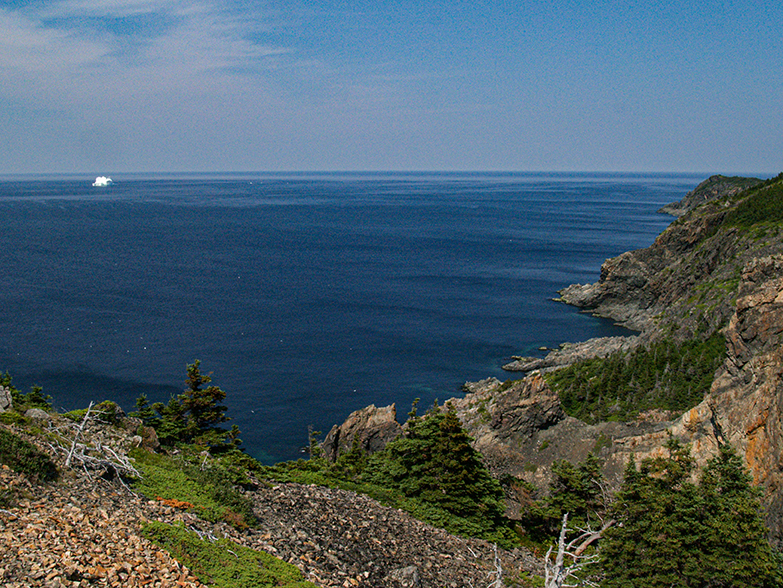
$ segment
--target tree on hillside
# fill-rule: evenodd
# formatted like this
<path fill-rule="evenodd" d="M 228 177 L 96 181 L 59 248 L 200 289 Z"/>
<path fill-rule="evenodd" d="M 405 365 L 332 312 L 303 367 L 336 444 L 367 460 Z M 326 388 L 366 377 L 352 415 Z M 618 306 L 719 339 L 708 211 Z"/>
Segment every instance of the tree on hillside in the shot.
<path fill-rule="evenodd" d="M 712 570 L 713 586 L 748 586 L 763 585 L 756 579 L 770 576 L 775 567 L 772 552 L 766 538 L 768 531 L 760 515 L 761 490 L 752 486 L 752 477 L 746 470 L 741 459 L 728 444 L 720 445 L 718 455 L 709 462 L 702 473 L 700 491 L 705 509 L 704 566 Z"/>
<path fill-rule="evenodd" d="M 606 577 L 602 585 L 608 588 L 632 586 L 636 588 L 707 587 L 713 588 L 774 586 L 775 566 L 761 515 L 758 495 L 736 454 L 727 446 L 705 467 L 698 485 L 690 480 L 695 465 L 688 449 L 673 437 L 667 444 L 668 455 L 643 460 L 638 471 L 634 459 L 628 461 L 622 486 L 616 497 L 613 512 L 618 524 L 607 531 L 600 548 L 602 566 Z"/>
<path fill-rule="evenodd" d="M 145 424 L 155 427 L 160 442 L 166 446 L 181 442 L 189 443 L 194 442 L 209 446 L 212 451 L 239 446 L 241 442 L 238 437 L 240 431 L 235 424 L 229 431 L 219 426 L 231 419 L 226 416 L 227 407 L 221 404 L 227 394 L 217 386 L 211 384 L 211 375 L 203 374 L 200 369 L 201 360 L 196 360 L 186 366 L 186 387 L 183 392 L 177 396 L 172 396 L 167 404 L 156 402 L 149 407 L 146 395 L 141 395 L 136 402 L 137 411 L 130 414 L 142 419 Z"/>
<path fill-rule="evenodd" d="M 452 406 L 446 412 L 435 407 L 423 417 L 412 415 L 405 433 L 388 444 L 384 450 L 371 456 L 368 461 L 363 477 L 364 481 L 387 488 L 395 489 L 405 495 L 433 505 L 475 525 L 474 533 L 485 532 L 502 525 L 504 512 L 502 487 L 490 474 L 482 462 L 479 454 L 470 444 L 471 440 L 462 427 Z"/>
<path fill-rule="evenodd" d="M 534 507 L 536 514 L 541 517 L 548 534 L 555 535 L 559 532 L 563 515 L 567 513 L 572 525 L 582 528 L 598 525 L 600 527 L 609 506 L 609 494 L 601 468 L 601 462 L 593 453 L 589 453 L 583 462 L 575 465 L 565 460 L 555 461 L 551 468 L 553 477 L 549 490 L 549 495 L 538 502 Z"/>
<path fill-rule="evenodd" d="M 213 429 L 230 419 L 226 416 L 227 407 L 220 403 L 226 398 L 226 393 L 218 387 L 211 384 L 211 375 L 202 374 L 200 370 L 200 360 L 195 360 L 193 364 L 187 365 L 186 369 L 187 373 L 186 386 L 184 393 L 179 396 L 179 400 L 187 416 L 186 434 L 194 437 L 204 431 Z"/>

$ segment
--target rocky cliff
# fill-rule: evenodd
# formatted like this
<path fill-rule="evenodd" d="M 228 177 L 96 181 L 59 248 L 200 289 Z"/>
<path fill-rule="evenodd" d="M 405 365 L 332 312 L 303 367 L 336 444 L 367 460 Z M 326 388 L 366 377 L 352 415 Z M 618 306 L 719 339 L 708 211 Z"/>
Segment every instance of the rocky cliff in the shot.
<path fill-rule="evenodd" d="M 609 483 L 619 484 L 624 465 L 632 454 L 638 459 L 660 453 L 670 433 L 691 444 L 698 464 L 702 465 L 717 452 L 718 443 L 729 442 L 739 450 L 764 493 L 768 523 L 777 542 L 783 540 L 783 362 L 783 225 L 758 219 L 749 226 L 731 222 L 732 215 L 747 196 L 746 187 L 772 191 L 772 206 L 783 207 L 780 177 L 761 188 L 759 179 L 713 176 L 668 211 L 680 216 L 647 248 L 625 253 L 603 263 L 598 283 L 570 286 L 559 293 L 562 301 L 640 332 L 637 336 L 598 340 L 565 345 L 543 359 L 517 358 L 506 368 L 527 373 L 521 380 L 502 382 L 492 379 L 466 385 L 466 396 L 450 400 L 493 473 L 518 477 L 544 488 L 549 480 L 549 468 L 554 460 L 581 461 L 591 450 L 602 459 Z M 565 414 L 559 398 L 541 374 L 589 357 L 603 357 L 664 339 L 675 342 L 707 337 L 721 332 L 726 338 L 726 356 L 702 402 L 679 414 L 656 409 L 639 414 L 632 422 L 586 423 Z"/>

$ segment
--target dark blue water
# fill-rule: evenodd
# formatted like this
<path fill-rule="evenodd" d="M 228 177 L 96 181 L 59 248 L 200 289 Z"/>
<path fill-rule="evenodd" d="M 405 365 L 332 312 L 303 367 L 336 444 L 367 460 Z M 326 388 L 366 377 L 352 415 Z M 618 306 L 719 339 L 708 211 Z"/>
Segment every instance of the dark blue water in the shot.
<path fill-rule="evenodd" d="M 418 396 L 424 405 L 459 394 L 462 383 L 491 376 L 509 378 L 499 367 L 513 354 L 538 355 L 538 347 L 620 333 L 613 325 L 552 301 L 557 290 L 572 283 L 596 281 L 601 262 L 626 250 L 647 246 L 672 219 L 654 211 L 691 190 L 704 177 L 689 175 L 430 174 L 246 175 L 224 176 L 118 176 L 111 188 L 92 188 L 90 177 L 10 178 L 0 182 L 0 309 L 0 369 L 9 371 L 20 389 L 40 383 L 60 408 L 71 409 L 112 397 L 129 410 L 139 393 L 161 402 L 182 390 L 186 364 L 197 358 L 228 395 L 227 402 L 249 453 L 267 462 L 298 457 L 310 424 L 323 433 L 357 407 L 396 403 L 402 416 Z"/>

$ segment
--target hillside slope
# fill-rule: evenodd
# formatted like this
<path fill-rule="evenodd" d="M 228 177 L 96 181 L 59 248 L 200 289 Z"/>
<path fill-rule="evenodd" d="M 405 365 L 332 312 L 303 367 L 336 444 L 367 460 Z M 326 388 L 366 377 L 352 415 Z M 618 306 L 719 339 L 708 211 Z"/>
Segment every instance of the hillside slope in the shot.
<path fill-rule="evenodd" d="M 756 481 L 764 489 L 768 523 L 778 543 L 783 537 L 783 416 L 781 412 L 783 357 L 780 350 L 783 330 L 783 181 L 782 175 L 744 190 L 736 189 L 749 182 L 724 178 L 720 183 L 724 191 L 714 195 L 704 204 L 685 212 L 646 249 L 625 253 L 604 263 L 597 284 L 569 286 L 560 293 L 562 301 L 640 331 L 633 345 L 652 347 L 658 341 L 673 345 L 718 335 L 726 339 L 726 353 L 701 401 L 678 415 L 658 410 L 640 414 L 631 422 L 602 422 L 589 425 L 565 415 L 552 426 L 539 427 L 516 441 L 526 458 L 520 474 L 531 479 L 530 471 L 561 457 L 579 461 L 589 449 L 597 452 L 605 460 L 607 473 L 617 481 L 621 467 L 632 453 L 638 458 L 658 454 L 670 433 L 691 444 L 699 466 L 716 454 L 718 443 L 729 442 L 741 452 Z M 534 397 L 538 405 L 552 405 L 556 396 L 543 378 L 534 374 L 518 385 L 523 391 L 536 381 L 541 389 Z M 466 410 L 466 420 L 473 423 L 472 432 L 491 456 L 493 441 L 484 438 L 489 433 L 474 421 Z M 471 394 L 459 403 L 468 407 L 481 397 Z M 492 396 L 492 402 L 500 406 L 509 402 L 502 394 Z M 491 430 L 497 434 L 506 429 L 502 424 Z M 502 422 L 503 416 L 492 415 L 493 422 Z M 690 368 L 666 365 L 666 370 Z"/>
<path fill-rule="evenodd" d="M 51 411 L 36 409 L 20 414 L 12 408 L 0 417 L 0 585 L 16 588 L 70 586 L 144 586 L 158 588 L 229 586 L 238 588 L 285 587 L 385 587 L 485 585 L 499 564 L 509 574 L 522 574 L 524 570 L 539 572 L 540 562 L 526 552 L 501 550 L 482 540 L 457 537 L 419 521 L 405 513 L 353 492 L 299 484 L 253 480 L 242 491 L 242 499 L 251 503 L 254 519 L 249 525 L 237 523 L 237 516 L 213 515 L 199 500 L 208 481 L 196 487 L 186 484 L 176 467 L 163 472 L 148 463 L 185 464 L 177 460 L 178 450 L 166 457 L 142 451 L 139 419 L 118 415 L 111 424 L 92 420 L 76 433 L 79 423 Z M 20 464 L 8 452 L 8 439 L 20 439 L 36 448 L 37 456 L 56 465 L 57 479 L 43 479 L 31 470 L 31 458 Z M 219 562 L 206 573 L 199 572 L 200 562 L 187 563 L 177 551 L 187 544 L 181 537 L 164 549 L 156 538 L 171 531 L 177 538 L 185 532 L 196 547 Z M 263 582 L 241 580 L 262 558 L 279 577 Z M 197 466 L 209 481 L 209 472 L 218 467 L 217 458 L 204 452 L 198 456 Z M 251 563 L 226 575 L 221 584 L 209 576 L 235 564 L 240 556 Z M 157 490 L 165 496 L 146 495 L 141 492 L 162 474 L 168 482 Z M 66 466 L 70 447 L 81 457 Z M 218 511 L 229 504 L 224 495 Z"/>

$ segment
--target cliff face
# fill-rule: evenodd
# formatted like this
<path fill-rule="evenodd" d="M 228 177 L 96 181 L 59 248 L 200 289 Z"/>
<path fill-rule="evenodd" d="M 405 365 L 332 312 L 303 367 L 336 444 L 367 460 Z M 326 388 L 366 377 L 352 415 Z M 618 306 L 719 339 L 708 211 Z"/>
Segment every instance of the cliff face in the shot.
<path fill-rule="evenodd" d="M 667 423 L 667 415 L 659 413 L 662 423 L 637 423 L 638 431 L 604 422 L 593 427 L 568 425 L 565 419 L 550 431 L 539 431 L 540 438 L 550 435 L 572 448 L 594 438 L 610 479 L 617 480 L 618 468 L 633 454 L 639 459 L 659 453 L 670 433 L 691 444 L 693 454 L 700 466 L 716 454 L 719 443 L 728 442 L 741 452 L 758 485 L 764 489 L 768 523 L 777 542 L 783 541 L 783 382 L 783 239 L 779 223 L 760 223 L 749 228 L 732 226 L 724 221 L 738 202 L 733 198 L 741 187 L 751 183 L 712 178 L 699 187 L 708 186 L 711 195 L 703 206 L 687 211 L 656 239 L 652 247 L 623 254 L 603 264 L 600 279 L 596 284 L 571 286 L 560 293 L 563 301 L 639 330 L 638 342 L 642 344 L 669 335 L 678 341 L 719 331 L 725 335 L 727 352 L 723 365 L 718 369 L 712 386 L 702 402 Z M 701 198 L 684 198 L 685 208 Z"/>
<path fill-rule="evenodd" d="M 676 326 L 673 334 L 681 339 L 692 337 L 695 332 L 713 331 L 724 325 L 732 314 L 742 268 L 750 261 L 782 251 L 779 234 L 760 236 L 755 232 L 722 225 L 730 208 L 720 201 L 714 201 L 683 216 L 664 231 L 650 247 L 622 254 L 605 262 L 601 269 L 600 280 L 593 284 L 569 286 L 560 292 L 562 301 L 642 332 L 648 338 L 660 335 L 662 327 Z"/>
<path fill-rule="evenodd" d="M 638 459 L 660 454 L 670 434 L 690 444 L 699 467 L 716 454 L 719 443 L 729 442 L 740 452 L 765 495 L 768 523 L 777 542 L 783 541 L 783 294 L 783 228 L 780 223 L 763 223 L 741 229 L 725 221 L 738 202 L 737 195 L 744 187 L 760 183 L 756 179 L 712 177 L 678 203 L 675 212 L 681 216 L 647 248 L 622 254 L 603 263 L 598 283 L 571 286 L 561 291 L 561 300 L 639 331 L 639 335 L 566 345 L 542 359 L 519 358 L 505 368 L 528 373 L 523 379 L 504 383 L 491 379 L 466 385 L 466 397 L 449 400 L 493 473 L 522 478 L 544 489 L 549 480 L 551 463 L 559 458 L 579 463 L 591 451 L 603 459 L 606 478 L 615 486 L 620 483 L 624 466 L 632 454 Z M 587 357 L 600 357 L 667 337 L 677 342 L 718 333 L 725 334 L 727 354 L 702 402 L 679 415 L 654 409 L 629 423 L 605 422 L 591 425 L 566 415 L 558 397 L 540 374 Z"/>
<path fill-rule="evenodd" d="M 735 311 L 726 330 L 727 358 L 717 374 L 711 390 L 703 402 L 681 417 L 676 425 L 677 432 L 693 440 L 701 461 L 714 454 L 717 440 L 729 442 L 741 451 L 756 483 L 764 489 L 768 514 L 768 523 L 776 539 L 783 540 L 783 405 L 783 300 L 783 254 L 752 261 L 744 269 Z"/>
<path fill-rule="evenodd" d="M 661 208 L 659 212 L 669 214 L 678 217 L 708 202 L 733 196 L 745 189 L 757 185 L 762 181 L 756 178 L 735 177 L 728 177 L 715 174 L 702 182 L 678 202 L 669 204 Z"/>

